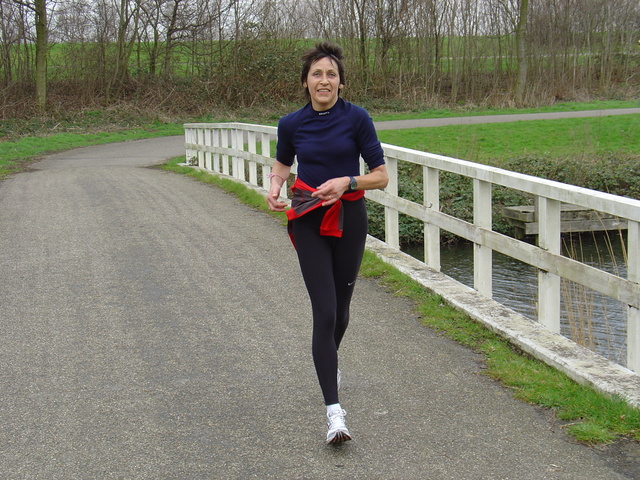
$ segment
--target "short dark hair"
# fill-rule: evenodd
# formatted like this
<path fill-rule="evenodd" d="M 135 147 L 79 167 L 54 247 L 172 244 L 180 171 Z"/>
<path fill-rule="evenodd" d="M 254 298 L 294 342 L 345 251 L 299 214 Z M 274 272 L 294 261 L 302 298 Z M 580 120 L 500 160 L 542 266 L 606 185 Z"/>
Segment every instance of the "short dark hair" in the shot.
<path fill-rule="evenodd" d="M 327 42 L 322 43 L 319 43 L 313 48 L 307 51 L 302 57 L 303 64 L 300 78 L 303 85 L 307 80 L 308 75 L 311 68 L 312 64 L 327 57 L 337 64 L 340 84 L 345 85 L 345 76 L 343 60 L 344 60 L 343 51 L 340 46 Z M 309 98 L 310 96 L 308 88 L 304 90 L 306 97 Z"/>

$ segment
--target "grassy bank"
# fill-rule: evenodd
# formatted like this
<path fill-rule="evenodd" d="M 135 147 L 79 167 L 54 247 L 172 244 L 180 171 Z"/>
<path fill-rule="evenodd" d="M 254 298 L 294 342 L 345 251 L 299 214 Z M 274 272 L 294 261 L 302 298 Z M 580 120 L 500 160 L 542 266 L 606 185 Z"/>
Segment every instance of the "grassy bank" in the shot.
<path fill-rule="evenodd" d="M 491 123 L 380 131 L 379 136 L 381 141 L 391 144 L 491 165 L 499 167 L 509 167 L 509 159 L 530 155 L 543 155 L 550 158 L 597 155 L 614 152 L 640 154 L 640 115 L 623 115 L 619 116 L 542 120 L 533 120 L 508 123 Z"/>
<path fill-rule="evenodd" d="M 640 114 L 603 117 L 524 121 L 520 122 L 449 126 L 380 131 L 378 136 L 385 143 L 471 161 L 530 175 L 640 200 Z M 445 172 L 441 176 L 441 211 L 468 221 L 472 220 L 473 187 L 469 180 Z M 493 188 L 493 230 L 513 236 L 513 227 L 502 216 L 503 206 L 530 205 L 534 200 L 519 192 L 497 187 Z M 399 192 L 401 196 L 417 202 L 422 202 L 422 168 L 401 163 L 400 170 Z M 401 241 L 405 244 L 423 242 L 422 223 L 409 218 L 401 227 Z M 372 204 L 369 208 L 373 235 L 382 238 L 383 209 Z M 444 239 L 453 242 L 458 239 L 446 234 Z"/>

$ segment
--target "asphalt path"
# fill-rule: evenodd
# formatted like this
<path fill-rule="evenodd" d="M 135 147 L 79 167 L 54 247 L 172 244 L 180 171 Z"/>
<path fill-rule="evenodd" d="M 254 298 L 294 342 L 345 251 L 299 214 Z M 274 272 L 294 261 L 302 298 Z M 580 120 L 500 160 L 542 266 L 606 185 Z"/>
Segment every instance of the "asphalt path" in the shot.
<path fill-rule="evenodd" d="M 0 183 L 0 479 L 520 479 L 627 479 L 640 477 L 638 444 L 627 442 L 596 449 L 574 443 L 551 413 L 522 403 L 484 374 L 481 357 L 422 326 L 410 303 L 368 279 L 359 279 L 352 308 L 352 322 L 341 350 L 342 387 L 341 399 L 354 440 L 336 448 L 324 445 L 324 409 L 310 356 L 310 310 L 295 257 L 283 226 L 276 219 L 239 203 L 233 196 L 188 178 L 151 167 L 183 153 L 181 136 L 78 149 L 48 157 Z"/>

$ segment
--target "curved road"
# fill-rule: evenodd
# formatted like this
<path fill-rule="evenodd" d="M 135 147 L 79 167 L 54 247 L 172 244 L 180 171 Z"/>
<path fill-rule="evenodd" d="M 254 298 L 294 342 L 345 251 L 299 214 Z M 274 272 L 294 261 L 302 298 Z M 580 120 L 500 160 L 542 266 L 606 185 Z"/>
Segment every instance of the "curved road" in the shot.
<path fill-rule="evenodd" d="M 5 479 L 424 479 L 615 480 L 638 478 L 638 445 L 632 443 L 594 449 L 573 443 L 550 413 L 515 401 L 507 390 L 483 375 L 479 356 L 421 326 L 409 303 L 388 293 L 374 281 L 360 278 L 353 306 L 353 320 L 342 351 L 342 400 L 355 441 L 338 448 L 324 446 L 323 406 L 309 354 L 310 312 L 295 258 L 283 226 L 269 216 L 251 209 L 219 190 L 184 177 L 148 167 L 183 153 L 181 137 L 171 137 L 74 150 L 45 158 L 27 171 L 0 182 L 0 339 L 0 478 Z"/>

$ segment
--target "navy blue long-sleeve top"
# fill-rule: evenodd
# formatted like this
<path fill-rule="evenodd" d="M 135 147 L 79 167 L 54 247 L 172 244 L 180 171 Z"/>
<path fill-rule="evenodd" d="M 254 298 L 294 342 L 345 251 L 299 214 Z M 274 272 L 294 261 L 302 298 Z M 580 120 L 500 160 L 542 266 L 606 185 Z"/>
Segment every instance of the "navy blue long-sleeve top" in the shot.
<path fill-rule="evenodd" d="M 309 186 L 316 188 L 329 179 L 338 177 L 359 175 L 359 158 L 362 157 L 370 170 L 384 164 L 384 155 L 371 118 L 363 108 L 339 98 L 337 102 L 331 109 L 321 112 L 315 111 L 310 102 L 304 107 L 281 118 L 278 124 L 278 136 L 276 158 L 279 162 L 289 166 L 293 165 L 294 157 L 297 157 L 298 167 L 297 176 Z"/>

